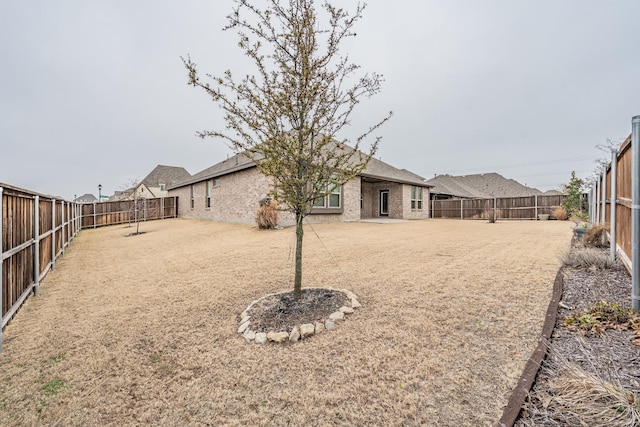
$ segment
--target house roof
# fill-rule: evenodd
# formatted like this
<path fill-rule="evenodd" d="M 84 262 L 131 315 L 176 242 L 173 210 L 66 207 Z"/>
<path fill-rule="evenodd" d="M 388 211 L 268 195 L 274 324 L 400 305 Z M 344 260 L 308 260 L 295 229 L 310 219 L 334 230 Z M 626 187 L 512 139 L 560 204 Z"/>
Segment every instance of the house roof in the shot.
<path fill-rule="evenodd" d="M 251 168 L 256 166 L 254 162 L 246 156 L 242 154 L 237 154 L 204 170 L 195 174 L 189 178 L 169 187 L 171 189 L 182 187 L 206 180 L 220 177 L 232 173 Z M 382 180 L 408 184 L 426 187 L 430 187 L 420 176 L 408 171 L 404 169 L 398 169 L 378 159 L 371 158 L 365 170 L 360 174 L 362 177 L 374 180 Z"/>
<path fill-rule="evenodd" d="M 93 203 L 98 201 L 97 196 L 96 198 L 93 194 L 87 193 L 83 195 L 78 197 L 74 200 L 74 202 L 79 203 Z"/>
<path fill-rule="evenodd" d="M 544 194 L 537 189 L 528 187 L 512 179 L 508 179 L 497 173 L 486 173 L 484 174 L 478 174 L 461 176 L 439 175 L 426 181 L 429 184 L 434 186 L 430 193 L 439 194 L 444 194 L 464 198 L 516 197 Z"/>
<path fill-rule="evenodd" d="M 169 166 L 163 165 L 157 165 L 139 184 L 144 184 L 147 188 L 152 187 L 159 187 L 160 184 L 164 184 L 168 187 L 191 177 L 191 175 L 187 170 L 182 167 Z"/>

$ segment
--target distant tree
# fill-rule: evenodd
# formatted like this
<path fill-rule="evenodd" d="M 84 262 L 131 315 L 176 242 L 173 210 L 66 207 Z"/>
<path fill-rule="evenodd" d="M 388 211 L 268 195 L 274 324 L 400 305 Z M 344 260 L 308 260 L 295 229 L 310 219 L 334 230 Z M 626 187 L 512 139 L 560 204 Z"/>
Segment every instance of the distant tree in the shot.
<path fill-rule="evenodd" d="M 139 228 L 140 224 L 140 219 L 143 208 L 144 200 L 140 196 L 138 192 L 138 187 L 140 183 L 140 178 L 130 179 L 123 187 L 123 191 L 126 196 L 125 200 L 129 200 L 134 203 L 130 204 L 128 209 L 129 215 L 129 225 L 131 222 L 131 215 L 133 215 L 134 223 L 136 225 L 136 229 L 135 233 L 131 233 L 132 235 L 136 235 L 140 234 Z"/>
<path fill-rule="evenodd" d="M 235 0 L 236 5 L 224 30 L 237 29 L 240 41 L 239 46 L 255 67 L 255 73 L 236 80 L 228 69 L 221 78 L 210 76 L 211 82 L 202 82 L 195 64 L 190 57 L 182 58 L 189 75 L 189 84 L 204 89 L 224 111 L 226 131 L 206 131 L 197 133 L 201 137 L 220 137 L 237 152 L 244 153 L 256 163 L 260 172 L 273 179 L 273 197 L 296 216 L 296 237 L 294 298 L 301 296 L 302 266 L 303 219 L 309 214 L 315 202 L 330 194 L 360 173 L 376 151 L 380 137 L 376 137 L 367 153 L 361 149 L 361 142 L 391 117 L 391 113 L 370 127 L 353 142 L 347 140 L 337 141 L 337 135 L 350 121 L 351 113 L 363 97 L 372 96 L 380 91 L 382 76 L 374 73 L 354 78 L 360 67 L 339 54 L 341 43 L 347 38 L 356 35 L 352 31 L 354 24 L 361 18 L 365 5 L 359 4 L 352 15 L 326 1 L 321 3 L 326 22 L 321 23 L 313 0 L 273 0 L 258 2 Z"/>
<path fill-rule="evenodd" d="M 585 185 L 584 181 L 576 176 L 575 171 L 572 171 L 569 183 L 562 185 L 562 190 L 565 195 L 561 203 L 570 218 L 574 217 L 583 218 L 582 208 L 583 192 Z"/>

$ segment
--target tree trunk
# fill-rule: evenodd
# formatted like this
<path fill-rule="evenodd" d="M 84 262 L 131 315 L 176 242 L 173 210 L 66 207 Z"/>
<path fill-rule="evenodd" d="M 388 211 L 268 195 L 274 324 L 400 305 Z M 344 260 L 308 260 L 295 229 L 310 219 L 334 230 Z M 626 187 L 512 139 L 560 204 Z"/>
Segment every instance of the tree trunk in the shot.
<path fill-rule="evenodd" d="M 296 213 L 296 241 L 295 264 L 294 296 L 294 299 L 298 300 L 301 296 L 302 268 L 302 254 L 303 232 L 303 220 L 304 216 L 300 213 Z"/>

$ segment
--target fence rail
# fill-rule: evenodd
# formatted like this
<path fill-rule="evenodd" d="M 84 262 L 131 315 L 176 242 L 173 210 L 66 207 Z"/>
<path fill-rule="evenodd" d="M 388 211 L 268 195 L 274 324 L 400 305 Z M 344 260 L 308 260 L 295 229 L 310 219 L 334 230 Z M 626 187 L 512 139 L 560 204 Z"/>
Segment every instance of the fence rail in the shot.
<path fill-rule="evenodd" d="M 82 209 L 81 218 L 81 229 L 94 228 L 103 226 L 135 222 L 137 220 L 143 221 L 159 219 L 176 218 L 178 214 L 178 197 L 172 197 L 148 199 L 127 200 L 86 204 L 81 205 Z"/>
<path fill-rule="evenodd" d="M 538 215 L 545 214 L 551 215 L 554 208 L 560 206 L 564 195 L 536 195 L 532 196 L 499 198 L 471 199 L 432 200 L 432 218 L 477 219 L 488 219 L 492 217 L 497 219 L 508 220 L 534 220 L 538 219 Z"/>
<path fill-rule="evenodd" d="M 178 209 L 178 198 L 174 197 L 85 204 L 74 203 L 0 183 L 0 313 L 2 322 L 0 328 L 0 351 L 2 351 L 2 331 L 31 293 L 38 295 L 40 282 L 55 265 L 56 259 L 64 254 L 66 248 L 81 229 L 94 228 L 109 225 L 177 217 Z"/>

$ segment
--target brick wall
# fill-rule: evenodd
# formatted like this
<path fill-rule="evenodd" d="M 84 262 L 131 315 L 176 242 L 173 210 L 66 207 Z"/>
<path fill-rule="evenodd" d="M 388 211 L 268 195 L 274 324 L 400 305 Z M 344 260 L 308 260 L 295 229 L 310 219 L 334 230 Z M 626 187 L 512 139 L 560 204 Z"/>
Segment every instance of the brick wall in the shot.
<path fill-rule="evenodd" d="M 211 208 L 206 208 L 206 181 L 194 183 L 194 207 L 191 208 L 190 186 L 170 190 L 170 196 L 179 196 L 179 217 L 243 223 L 251 224 L 255 223 L 255 214 L 259 206 L 259 200 L 267 197 L 271 187 L 269 178 L 258 172 L 257 168 L 251 168 L 217 178 L 218 185 L 213 185 L 211 193 Z M 343 186 L 342 200 L 343 208 L 343 214 L 316 214 L 307 216 L 307 220 L 312 223 L 326 222 L 355 221 L 360 219 L 360 178 L 358 177 Z M 279 219 L 279 225 L 294 225 L 295 221 L 293 214 L 286 212 L 280 212 Z"/>

